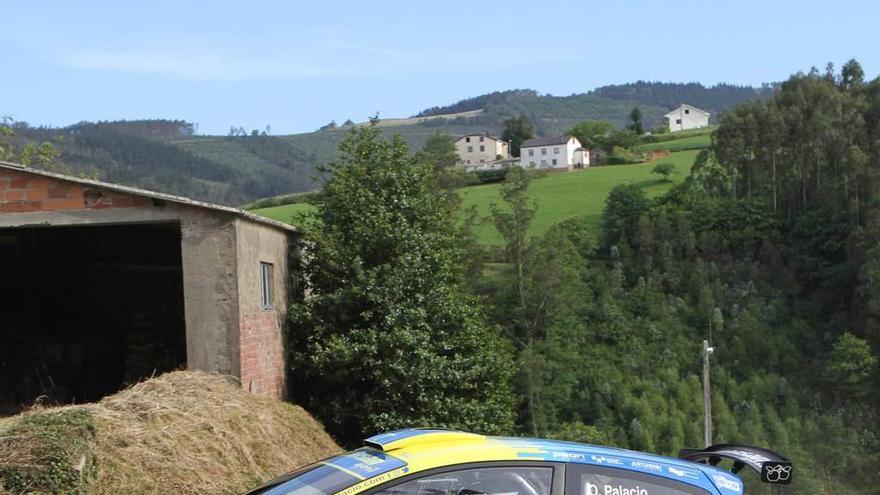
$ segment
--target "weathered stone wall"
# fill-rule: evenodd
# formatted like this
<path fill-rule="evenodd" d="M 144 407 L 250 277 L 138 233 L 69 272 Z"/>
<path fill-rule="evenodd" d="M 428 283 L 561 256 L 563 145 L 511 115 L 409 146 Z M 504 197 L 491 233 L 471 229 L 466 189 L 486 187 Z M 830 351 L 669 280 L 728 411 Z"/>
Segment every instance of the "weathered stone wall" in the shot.
<path fill-rule="evenodd" d="M 283 398 L 286 383 L 285 335 L 288 303 L 287 264 L 288 237 L 283 231 L 243 219 L 237 219 L 238 292 L 240 313 L 240 378 L 244 388 L 258 394 L 279 398 Z M 262 307 L 261 262 L 271 263 L 273 268 L 273 301 L 269 307 Z"/>

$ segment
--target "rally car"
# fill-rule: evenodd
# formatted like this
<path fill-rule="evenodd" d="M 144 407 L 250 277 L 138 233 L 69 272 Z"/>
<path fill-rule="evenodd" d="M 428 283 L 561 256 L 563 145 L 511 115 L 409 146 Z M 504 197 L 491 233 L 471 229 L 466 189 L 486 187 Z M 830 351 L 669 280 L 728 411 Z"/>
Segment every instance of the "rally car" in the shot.
<path fill-rule="evenodd" d="M 735 474 L 746 466 L 759 473 L 762 481 L 777 484 L 791 483 L 793 465 L 779 454 L 755 447 L 727 444 L 682 451 L 681 460 L 620 449 L 560 441 L 520 438 L 492 437 L 452 430 L 416 428 L 385 433 L 366 439 L 364 447 L 308 466 L 276 479 L 251 491 L 246 495 L 692 495 L 738 495 L 743 493 L 743 481 Z M 722 461 L 733 461 L 730 472 L 718 467 Z"/>

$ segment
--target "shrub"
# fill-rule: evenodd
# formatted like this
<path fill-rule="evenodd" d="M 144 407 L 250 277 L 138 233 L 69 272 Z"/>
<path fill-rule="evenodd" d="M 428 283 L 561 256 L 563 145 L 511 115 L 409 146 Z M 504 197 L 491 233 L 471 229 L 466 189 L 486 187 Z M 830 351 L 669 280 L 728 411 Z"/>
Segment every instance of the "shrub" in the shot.
<path fill-rule="evenodd" d="M 37 410 L 14 419 L 5 431 L 0 432 L 0 488 L 13 493 L 36 493 L 73 494 L 87 492 L 94 484 L 97 472 L 96 453 L 96 429 L 94 420 L 90 412 L 81 408 L 68 408 L 48 412 Z"/>

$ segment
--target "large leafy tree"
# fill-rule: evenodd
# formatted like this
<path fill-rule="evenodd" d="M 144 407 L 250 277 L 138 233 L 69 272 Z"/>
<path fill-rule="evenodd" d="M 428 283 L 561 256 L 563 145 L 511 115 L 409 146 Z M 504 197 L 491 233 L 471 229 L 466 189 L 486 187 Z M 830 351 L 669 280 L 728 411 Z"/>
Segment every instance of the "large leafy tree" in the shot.
<path fill-rule="evenodd" d="M 312 290 L 309 297 L 292 307 L 291 361 L 293 370 L 295 399 L 312 411 L 342 443 L 352 445 L 366 434 L 403 427 L 431 425 L 462 428 L 489 433 L 506 433 L 512 428 L 511 360 L 494 327 L 488 325 L 476 301 L 463 293 L 462 245 L 455 226 L 454 203 L 434 184 L 435 176 L 428 167 L 417 165 L 400 138 L 384 141 L 377 125 L 354 129 L 340 146 L 340 158 L 326 169 L 330 177 L 318 198 L 305 274 Z"/>
<path fill-rule="evenodd" d="M 615 129 L 611 123 L 604 121 L 592 120 L 588 120 L 579 123 L 567 132 L 578 139 L 585 148 L 590 149 L 604 149 L 607 145 L 608 138 Z"/>
<path fill-rule="evenodd" d="M 523 142 L 534 137 L 535 134 L 533 125 L 530 119 L 524 113 L 522 115 L 508 119 L 504 123 L 504 130 L 502 134 L 502 139 L 508 142 L 510 146 L 510 151 L 512 156 L 516 157 L 520 157 L 520 148 Z"/>

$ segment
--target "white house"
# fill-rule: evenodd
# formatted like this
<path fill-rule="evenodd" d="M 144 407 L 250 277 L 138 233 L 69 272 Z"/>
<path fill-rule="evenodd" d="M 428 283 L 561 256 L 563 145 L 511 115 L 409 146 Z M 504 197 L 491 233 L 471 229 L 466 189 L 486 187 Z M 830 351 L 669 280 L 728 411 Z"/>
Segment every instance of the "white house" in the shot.
<path fill-rule="evenodd" d="M 709 125 L 709 119 L 710 113 L 690 105 L 684 104 L 671 111 L 664 116 L 667 120 L 670 132 L 675 132 L 684 130 L 701 128 Z"/>
<path fill-rule="evenodd" d="M 461 137 L 455 143 L 456 152 L 460 158 L 460 164 L 465 166 L 491 162 L 501 159 L 505 159 L 509 158 L 509 146 L 507 142 L 493 137 L 487 134 L 472 134 Z"/>
<path fill-rule="evenodd" d="M 531 168 L 553 170 L 570 170 L 574 168 L 586 168 L 590 166 L 590 152 L 582 146 L 579 140 L 571 136 L 566 135 L 557 137 L 535 138 L 523 142 L 520 148 L 520 166 L 524 168 Z"/>

